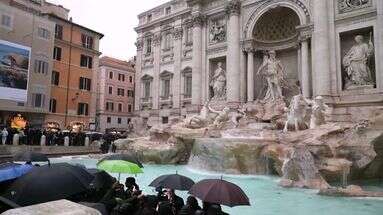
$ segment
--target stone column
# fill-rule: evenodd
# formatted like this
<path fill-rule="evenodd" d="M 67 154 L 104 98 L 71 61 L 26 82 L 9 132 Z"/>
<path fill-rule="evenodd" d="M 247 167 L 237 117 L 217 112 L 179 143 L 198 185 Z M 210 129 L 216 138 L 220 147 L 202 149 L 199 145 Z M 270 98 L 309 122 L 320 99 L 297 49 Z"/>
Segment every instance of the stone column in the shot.
<path fill-rule="evenodd" d="M 328 1 L 320 0 L 314 0 L 314 23 L 313 42 L 314 56 L 313 65 L 315 77 L 315 91 L 316 95 L 329 96 L 331 92 L 330 67 L 330 62 L 329 55 L 330 57 L 329 40 L 328 17 Z"/>
<path fill-rule="evenodd" d="M 70 140 L 68 136 L 65 136 L 64 139 L 64 146 L 67 146 L 67 148 L 70 144 Z"/>
<path fill-rule="evenodd" d="M 84 145 L 85 147 L 89 147 L 90 145 L 90 139 L 87 135 L 85 138 Z"/>
<path fill-rule="evenodd" d="M 180 97 L 182 92 L 181 91 L 181 57 L 182 53 L 181 52 L 182 46 L 182 42 L 183 30 L 180 26 L 173 30 L 174 47 L 173 51 L 174 51 L 174 74 L 172 83 L 173 91 L 173 108 L 180 108 Z"/>
<path fill-rule="evenodd" d="M 160 71 L 160 66 L 161 58 L 160 60 L 161 48 L 161 35 L 162 34 L 158 33 L 154 35 L 153 39 L 154 53 L 153 51 L 154 63 L 154 70 L 153 81 L 151 85 L 151 91 L 153 108 L 151 109 L 158 110 L 159 108 L 159 101 L 161 89 L 160 88 L 160 81 L 159 77 Z"/>
<path fill-rule="evenodd" d="M 242 103 L 246 102 L 247 94 L 247 82 L 246 78 L 247 76 L 246 71 L 247 73 L 246 53 L 242 50 L 241 49 L 240 60 L 240 66 L 241 70 L 240 71 L 240 102 Z"/>
<path fill-rule="evenodd" d="M 141 87 L 141 78 L 142 60 L 143 41 L 143 39 L 142 38 L 138 38 L 137 42 L 135 44 L 137 48 L 137 53 L 135 69 L 136 69 L 135 78 L 135 111 L 139 111 L 140 109 L 140 105 Z"/>
<path fill-rule="evenodd" d="M 302 93 L 305 98 L 310 98 L 310 78 L 309 59 L 309 51 L 308 42 L 307 40 L 303 40 L 301 43 L 301 67 L 301 81 Z"/>
<path fill-rule="evenodd" d="M 227 102 L 232 103 L 240 103 L 240 50 L 241 52 L 240 45 L 240 28 L 239 15 L 241 6 L 239 0 L 233 0 L 227 3 L 226 11 L 228 15 L 227 46 Z"/>
<path fill-rule="evenodd" d="M 14 146 L 15 146 L 19 145 L 19 141 L 20 137 L 18 133 L 17 133 L 13 135 L 13 140 L 12 138 L 13 141 L 12 142 Z"/>
<path fill-rule="evenodd" d="M 192 16 L 193 22 L 193 45 L 192 78 L 192 104 L 195 105 L 201 105 L 201 98 L 202 80 L 201 76 L 202 70 L 202 27 L 204 23 L 205 19 L 205 18 L 202 14 L 198 13 L 197 13 Z"/>
<path fill-rule="evenodd" d="M 254 50 L 250 49 L 247 53 L 248 53 L 247 64 L 247 101 L 250 102 L 254 101 Z"/>
<path fill-rule="evenodd" d="M 46 136 L 43 134 L 41 137 L 40 142 L 40 146 L 46 146 Z"/>

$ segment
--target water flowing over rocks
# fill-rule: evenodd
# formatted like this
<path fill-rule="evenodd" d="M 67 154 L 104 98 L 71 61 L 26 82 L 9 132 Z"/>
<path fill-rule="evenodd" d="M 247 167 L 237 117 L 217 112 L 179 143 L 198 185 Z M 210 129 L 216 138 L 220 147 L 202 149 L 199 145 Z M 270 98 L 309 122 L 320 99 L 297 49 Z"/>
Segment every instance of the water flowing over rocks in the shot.
<path fill-rule="evenodd" d="M 266 163 L 262 156 L 262 150 L 267 145 L 266 141 L 257 141 L 253 139 L 247 139 L 211 138 L 201 138 L 195 140 L 194 146 L 189 160 L 189 164 L 192 168 L 206 170 L 206 171 L 223 172 L 227 174 L 266 174 Z"/>
<path fill-rule="evenodd" d="M 328 123 L 313 129 L 285 133 L 269 123 L 259 123 L 249 122 L 247 126 L 222 130 L 209 127 L 197 129 L 186 128 L 179 124 L 155 127 L 150 130 L 150 136 L 123 140 L 119 140 L 117 144 L 120 151 L 136 151 L 144 162 L 162 164 L 187 164 L 195 169 L 231 174 L 274 174 L 282 177 L 280 185 L 286 187 L 295 187 L 327 190 L 332 189 L 329 183 L 340 183 L 346 187 L 349 181 L 370 178 L 383 178 L 383 115 L 377 115 L 371 119 L 356 124 L 348 123 Z"/>
<path fill-rule="evenodd" d="M 314 158 L 310 151 L 305 147 L 298 147 L 294 148 L 292 154 L 284 162 L 282 167 L 282 171 L 283 175 L 281 180 L 280 185 L 286 187 L 291 187 L 312 188 L 316 189 L 325 188 L 329 187 L 328 183 L 324 180 L 315 164 Z"/>

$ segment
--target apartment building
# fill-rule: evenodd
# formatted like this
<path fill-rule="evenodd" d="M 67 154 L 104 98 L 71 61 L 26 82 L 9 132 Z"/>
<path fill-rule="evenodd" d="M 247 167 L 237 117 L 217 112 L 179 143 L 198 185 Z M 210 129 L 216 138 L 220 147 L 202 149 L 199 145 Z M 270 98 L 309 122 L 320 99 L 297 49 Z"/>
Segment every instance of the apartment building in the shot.
<path fill-rule="evenodd" d="M 0 94 L 0 124 L 7 124 L 7 120 L 15 114 L 22 114 L 33 125 L 40 127 L 49 122 L 59 123 L 61 128 L 65 128 L 73 123 L 82 123 L 87 128 L 94 129 L 95 121 L 97 92 L 96 87 L 99 55 L 99 41 L 104 35 L 74 22 L 68 16 L 69 10 L 60 5 L 56 5 L 42 0 L 0 0 L 1 7 L 0 46 L 4 51 L 20 53 L 18 57 L 22 60 L 19 64 L 11 63 L 16 61 L 8 58 L 13 57 L 13 53 L 8 53 L 2 61 L 2 68 L 0 76 L 0 87 L 5 87 L 6 91 L 2 90 Z M 4 74 L 10 74 L 9 69 L 20 77 L 10 81 L 8 77 L 14 77 Z"/>
<path fill-rule="evenodd" d="M 53 65 L 51 60 L 54 44 L 53 30 L 55 25 L 44 14 L 27 10 L 28 6 L 22 7 L 16 7 L 15 3 L 11 4 L 7 1 L 0 1 L 0 102 L 0 127 L 9 125 L 12 117 L 20 113 L 32 127 L 41 127 L 44 121 L 44 115 L 48 113 L 49 107 L 51 72 Z"/>
<path fill-rule="evenodd" d="M 134 62 L 128 62 L 109 57 L 102 57 L 100 60 L 100 70 L 98 74 L 98 89 L 99 91 L 97 104 L 97 127 L 99 131 L 103 132 L 107 129 L 115 128 L 123 130 L 128 128 L 128 126 L 132 119 L 134 110 L 134 91 L 135 73 Z"/>
<path fill-rule="evenodd" d="M 97 75 L 99 64 L 99 40 L 104 36 L 102 34 L 73 22 L 72 19 L 66 19 L 54 14 L 49 14 L 49 20 L 55 23 L 54 43 L 54 47 L 52 52 L 53 56 L 53 66 L 51 84 L 51 96 L 49 102 L 49 112 L 45 118 L 45 122 L 56 122 L 60 124 L 60 127 L 67 127 L 75 123 L 82 123 L 86 129 L 95 130 L 97 86 Z"/>

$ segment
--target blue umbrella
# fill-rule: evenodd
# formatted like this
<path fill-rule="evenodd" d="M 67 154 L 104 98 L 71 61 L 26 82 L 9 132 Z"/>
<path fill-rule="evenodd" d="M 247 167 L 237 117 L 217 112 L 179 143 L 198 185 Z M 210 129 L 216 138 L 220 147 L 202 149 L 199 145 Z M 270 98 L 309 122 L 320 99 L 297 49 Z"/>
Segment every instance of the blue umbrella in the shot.
<path fill-rule="evenodd" d="M 0 182 L 6 181 L 10 180 L 15 179 L 29 172 L 33 167 L 32 165 L 23 164 L 23 165 L 11 163 L 6 163 L 8 164 L 4 164 L 0 165 Z"/>

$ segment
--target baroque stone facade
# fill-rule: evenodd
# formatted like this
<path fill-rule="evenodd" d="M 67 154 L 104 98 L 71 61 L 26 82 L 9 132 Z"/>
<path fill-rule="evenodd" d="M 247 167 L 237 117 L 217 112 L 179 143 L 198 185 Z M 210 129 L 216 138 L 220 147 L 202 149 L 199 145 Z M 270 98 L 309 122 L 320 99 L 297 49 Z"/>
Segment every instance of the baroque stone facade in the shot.
<path fill-rule="evenodd" d="M 179 0 L 166 3 L 139 15 L 137 47 L 136 87 L 135 110 L 139 119 L 150 125 L 170 122 L 174 119 L 184 118 L 199 111 L 205 102 L 211 100 L 215 106 L 236 108 L 243 104 L 255 104 L 268 98 L 282 98 L 289 104 L 292 96 L 300 92 L 307 98 L 321 97 L 331 110 L 331 121 L 356 121 L 368 117 L 383 106 L 383 77 L 382 73 L 383 65 L 378 59 L 383 58 L 383 30 L 377 26 L 383 26 L 383 1 L 377 0 L 213 0 Z"/>

